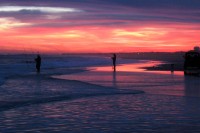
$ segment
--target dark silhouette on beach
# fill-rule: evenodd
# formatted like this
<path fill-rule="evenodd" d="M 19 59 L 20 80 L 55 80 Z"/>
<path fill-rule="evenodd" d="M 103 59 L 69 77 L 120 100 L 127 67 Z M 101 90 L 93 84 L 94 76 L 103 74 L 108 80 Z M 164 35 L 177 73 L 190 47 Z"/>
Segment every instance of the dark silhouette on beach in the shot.
<path fill-rule="evenodd" d="M 174 64 L 171 64 L 171 73 L 175 72 L 174 71 Z"/>
<path fill-rule="evenodd" d="M 187 75 L 199 75 L 200 73 L 200 52 L 199 47 L 194 47 L 194 50 L 191 50 L 185 53 L 184 58 L 185 58 L 184 63 L 184 74 Z"/>
<path fill-rule="evenodd" d="M 41 58 L 39 54 L 38 54 L 36 59 L 35 57 L 36 68 L 38 73 L 40 73 L 41 62 Z"/>
<path fill-rule="evenodd" d="M 112 60 L 113 62 L 113 66 L 115 72 L 116 70 L 116 54 L 113 54 Z"/>

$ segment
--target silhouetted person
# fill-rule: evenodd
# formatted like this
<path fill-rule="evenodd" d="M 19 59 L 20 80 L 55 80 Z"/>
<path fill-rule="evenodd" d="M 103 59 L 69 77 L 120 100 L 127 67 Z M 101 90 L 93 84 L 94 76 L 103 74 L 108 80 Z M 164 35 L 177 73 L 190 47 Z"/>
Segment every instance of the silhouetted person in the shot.
<path fill-rule="evenodd" d="M 171 64 L 171 71 L 173 74 L 174 70 L 174 64 Z"/>
<path fill-rule="evenodd" d="M 36 66 L 37 72 L 40 73 L 41 60 L 41 58 L 39 54 L 38 54 L 36 59 L 35 57 Z"/>
<path fill-rule="evenodd" d="M 116 54 L 113 54 L 112 60 L 113 62 L 113 66 L 115 72 L 116 70 Z"/>

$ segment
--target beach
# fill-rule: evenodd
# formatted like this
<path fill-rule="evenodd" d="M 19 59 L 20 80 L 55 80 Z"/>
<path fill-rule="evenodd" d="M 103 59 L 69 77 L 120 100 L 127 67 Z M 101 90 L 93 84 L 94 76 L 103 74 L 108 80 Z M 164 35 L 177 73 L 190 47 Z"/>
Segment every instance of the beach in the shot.
<path fill-rule="evenodd" d="M 1 70 L 0 103 L 0 132 L 67 132 L 142 132 L 148 133 L 153 132 L 163 133 L 174 132 L 200 132 L 199 114 L 200 108 L 200 94 L 199 87 L 200 89 L 199 77 L 184 76 L 183 71 L 174 71 L 173 74 L 170 70 L 162 71 L 146 71 L 145 67 L 157 66 L 165 61 L 157 61 L 153 60 L 118 58 L 116 72 L 113 72 L 111 60 L 109 56 L 83 55 L 85 56 L 75 55 L 46 56 L 42 58 L 43 62 L 40 75 L 36 73 L 34 63 L 27 63 L 26 60 L 32 60 L 33 55 L 25 56 L 20 55 L 18 59 L 13 60 L 13 56 L 8 57 L 4 57 L 5 63 L 1 65 Z"/>

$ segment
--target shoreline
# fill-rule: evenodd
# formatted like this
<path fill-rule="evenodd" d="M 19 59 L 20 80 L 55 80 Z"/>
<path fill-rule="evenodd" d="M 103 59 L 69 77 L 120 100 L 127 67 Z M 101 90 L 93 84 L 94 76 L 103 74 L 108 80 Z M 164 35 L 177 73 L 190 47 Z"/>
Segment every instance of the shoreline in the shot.
<path fill-rule="evenodd" d="M 176 71 L 183 71 L 184 69 L 184 56 L 185 52 L 176 52 L 172 53 L 168 52 L 148 52 L 146 53 L 140 53 L 124 54 L 120 54 L 119 56 L 124 59 L 132 59 L 141 60 L 160 61 L 165 63 L 163 63 L 158 65 L 147 67 L 142 67 L 140 68 L 145 69 L 149 71 L 172 71 L 171 64 L 174 64 L 174 66 L 173 70 Z"/>
<path fill-rule="evenodd" d="M 166 63 L 153 66 L 147 67 L 142 67 L 142 69 L 144 69 L 148 71 L 172 71 L 171 64 L 175 64 L 174 65 L 173 71 L 184 71 L 183 67 L 183 63 L 175 63 L 171 62 L 173 63 Z"/>
<path fill-rule="evenodd" d="M 35 73 L 29 73 L 25 75 L 18 75 L 7 77 L 6 81 L 0 86 L 1 90 L 7 90 L 8 88 L 8 93 L 4 93 L 3 96 L 0 101 L 0 108 L 1 106 L 0 112 L 8 111 L 8 110 L 12 109 L 16 109 L 20 107 L 25 107 L 35 105 L 50 104 L 50 103 L 66 101 L 71 101 L 85 98 L 100 97 L 107 96 L 112 95 L 110 96 L 121 95 L 132 95 L 143 94 L 146 92 L 139 90 L 129 90 L 117 89 L 113 87 L 104 86 L 90 83 L 81 81 L 79 80 L 71 80 L 55 78 L 54 75 L 66 74 L 68 75 L 89 71 L 83 67 L 84 68 L 74 68 L 56 69 L 52 69 L 55 71 L 50 71 L 48 70 L 44 71 L 39 74 Z M 11 82 L 15 83 L 15 84 L 14 88 L 12 85 L 12 90 L 9 90 L 9 82 Z M 8 95 L 11 93 L 16 94 L 14 95 Z"/>

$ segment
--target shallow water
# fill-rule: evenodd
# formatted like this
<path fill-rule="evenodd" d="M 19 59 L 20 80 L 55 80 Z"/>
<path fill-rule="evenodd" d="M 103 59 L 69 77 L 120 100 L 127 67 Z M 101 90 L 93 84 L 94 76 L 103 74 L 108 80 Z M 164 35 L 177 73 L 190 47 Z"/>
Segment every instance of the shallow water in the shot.
<path fill-rule="evenodd" d="M 200 77 L 190 76 L 184 76 L 183 72 L 179 71 L 172 72 L 168 71 L 147 71 L 143 69 L 139 68 L 141 67 L 148 66 L 152 66 L 153 64 L 157 64 L 160 62 L 150 61 L 146 61 L 146 62 L 134 64 L 129 64 L 118 66 L 117 71 L 113 73 L 112 67 L 90 67 L 91 71 L 69 75 L 65 75 L 53 76 L 57 78 L 64 79 L 77 80 L 86 82 L 110 87 L 114 87 L 120 89 L 136 90 L 140 90 L 144 91 L 149 94 L 159 94 L 168 95 L 185 96 L 189 96 L 200 97 Z"/>
<path fill-rule="evenodd" d="M 141 94 L 139 95 L 128 95 L 106 96 L 78 99 L 79 100 L 58 102 L 46 104 L 29 106 L 27 107 L 19 108 L 1 113 L 0 119 L 1 123 L 0 127 L 1 131 L 12 132 L 22 132 L 20 131 L 29 132 L 109 132 L 143 132 L 147 133 L 156 132 L 160 133 L 161 132 L 167 133 L 172 132 L 200 132 L 200 117 L 199 112 L 200 110 L 199 105 L 200 107 L 199 99 L 193 98 L 180 97 L 157 95 L 151 95 Z"/>
<path fill-rule="evenodd" d="M 129 64 L 118 66 L 115 73 L 110 66 L 98 67 L 94 66 L 87 68 L 92 71 L 84 71 L 83 68 L 65 67 L 64 66 L 54 69 L 50 67 L 52 69 L 46 69 L 41 75 L 35 75 L 34 73 L 22 75 L 17 75 L 6 78 L 5 83 L 0 88 L 0 132 L 4 133 L 29 132 L 84 132 L 88 133 L 95 132 L 142 132 L 147 133 L 156 132 L 160 133 L 179 132 L 183 133 L 194 132 L 200 132 L 200 104 L 199 77 L 184 77 L 182 72 L 147 72 L 137 67 L 157 62 L 140 61 L 135 64 Z M 83 62 L 83 66 L 88 63 Z M 59 75 L 57 76 L 49 77 L 53 75 Z M 66 73 L 66 75 L 61 75 L 60 74 Z M 145 90 L 145 93 L 140 92 Z"/>

